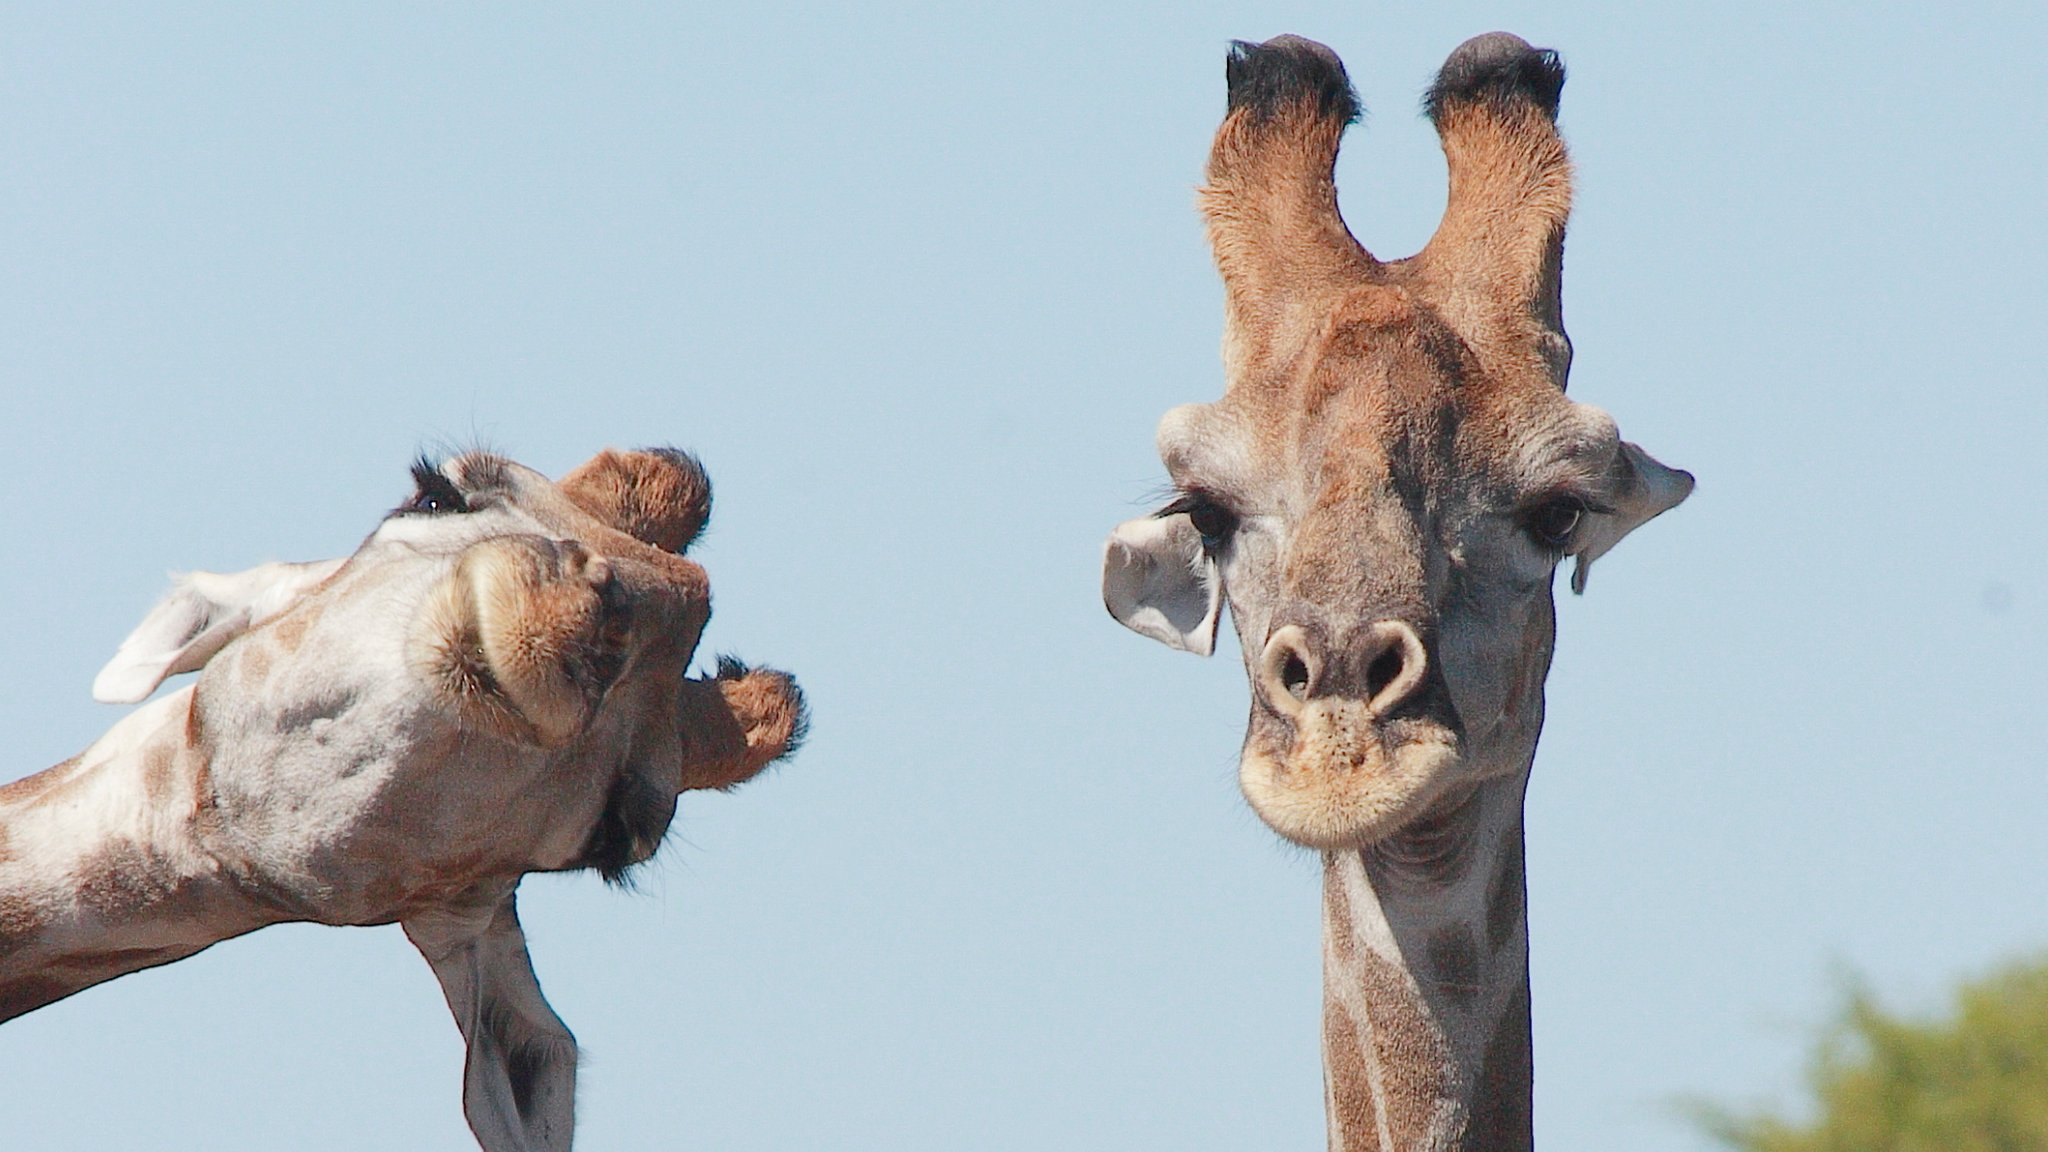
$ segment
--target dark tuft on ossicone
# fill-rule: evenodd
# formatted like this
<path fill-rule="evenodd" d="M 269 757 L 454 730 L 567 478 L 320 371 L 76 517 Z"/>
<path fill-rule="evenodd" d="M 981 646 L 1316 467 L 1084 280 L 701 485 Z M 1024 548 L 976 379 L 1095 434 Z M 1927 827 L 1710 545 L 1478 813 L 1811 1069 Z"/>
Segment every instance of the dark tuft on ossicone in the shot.
<path fill-rule="evenodd" d="M 1452 52 L 1424 97 L 1424 112 L 1436 123 L 1451 105 L 1484 101 L 1502 108 L 1529 101 L 1554 121 L 1566 73 L 1556 51 L 1534 48 L 1518 36 L 1500 31 L 1471 38 Z"/>
<path fill-rule="evenodd" d="M 789 674 L 767 667 L 753 668 L 732 654 L 721 654 L 717 657 L 715 678 L 722 681 L 743 679 L 753 673 L 764 673 L 781 678 L 794 702 L 795 715 L 784 751 L 772 762 L 779 763 L 794 756 L 809 737 L 811 720 L 808 702 L 801 689 Z"/>
<path fill-rule="evenodd" d="M 711 483 L 699 460 L 687 453 L 668 446 L 625 452 L 606 449 L 562 479 L 559 486 L 576 504 L 608 525 L 663 551 L 681 553 L 697 540 L 710 520 L 712 501 Z"/>
<path fill-rule="evenodd" d="M 702 493 L 694 498 L 701 508 L 701 516 L 690 525 L 680 544 L 674 546 L 670 549 L 681 553 L 698 540 L 710 524 L 712 504 L 712 487 L 710 479 L 701 461 L 692 453 L 670 446 L 642 448 L 641 451 L 665 460 L 676 468 L 683 483 L 693 494 Z"/>
<path fill-rule="evenodd" d="M 1349 124 L 1357 121 L 1363 109 L 1338 56 L 1326 46 L 1298 36 L 1284 35 L 1259 44 L 1234 40 L 1225 63 L 1229 111 L 1246 110 L 1255 122 L 1267 122 L 1289 108 L 1304 103 L 1310 104 L 1317 118 Z"/>

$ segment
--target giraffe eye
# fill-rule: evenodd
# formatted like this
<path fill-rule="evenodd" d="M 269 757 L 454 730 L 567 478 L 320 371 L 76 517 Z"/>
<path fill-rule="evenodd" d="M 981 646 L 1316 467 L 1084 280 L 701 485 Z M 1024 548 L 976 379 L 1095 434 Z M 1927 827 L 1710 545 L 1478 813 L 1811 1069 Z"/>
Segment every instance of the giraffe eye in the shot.
<path fill-rule="evenodd" d="M 406 513 L 432 515 L 467 512 L 469 505 L 460 490 L 443 474 L 422 461 L 414 466 L 412 472 L 417 492 L 400 510 Z"/>
<path fill-rule="evenodd" d="M 1523 527 L 1538 544 L 1552 551 L 1563 551 L 1589 509 L 1584 501 L 1574 496 L 1558 496 L 1528 510 L 1523 516 Z"/>
<path fill-rule="evenodd" d="M 1235 532 L 1239 523 L 1239 517 L 1227 507 L 1207 495 L 1199 493 L 1185 493 L 1160 510 L 1157 515 L 1162 518 L 1178 514 L 1186 514 L 1206 545 L 1213 548 L 1225 543 Z"/>

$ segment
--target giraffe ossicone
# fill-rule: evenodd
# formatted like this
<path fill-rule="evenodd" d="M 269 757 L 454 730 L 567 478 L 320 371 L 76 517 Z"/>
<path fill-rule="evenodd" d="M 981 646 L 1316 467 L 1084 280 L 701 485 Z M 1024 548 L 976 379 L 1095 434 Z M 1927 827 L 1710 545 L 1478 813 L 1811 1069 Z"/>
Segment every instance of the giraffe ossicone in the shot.
<path fill-rule="evenodd" d="M 802 696 L 790 676 L 724 659 L 709 678 L 687 675 L 711 605 L 704 570 L 680 554 L 710 515 L 710 486 L 694 458 L 669 450 L 602 453 L 558 483 L 502 457 L 477 451 L 413 468 L 414 491 L 347 559 L 184 577 L 124 643 L 93 685 L 101 700 L 139 701 L 176 673 L 199 671 L 198 679 L 130 713 L 76 759 L 0 787 L 0 1021 L 117 976 L 172 961 L 271 923 L 400 924 L 434 970 L 466 1042 L 464 1113 L 486 1152 L 569 1149 L 574 1129 L 575 1041 L 541 995 L 516 914 L 516 886 L 526 872 L 594 869 L 616 882 L 660 847 L 682 790 L 736 786 L 795 749 L 806 724 Z"/>
<path fill-rule="evenodd" d="M 1339 213 L 1333 171 L 1340 139 L 1361 110 L 1340 60 L 1326 46 L 1294 36 L 1234 47 L 1227 60 L 1228 111 L 1215 139 L 1200 200 L 1225 292 L 1225 396 L 1167 412 L 1156 438 L 1177 497 L 1154 514 L 1117 527 L 1105 549 L 1104 603 L 1121 623 L 1176 648 L 1207 654 L 1226 605 L 1244 653 L 1252 700 L 1239 771 L 1251 807 L 1281 836 L 1325 853 L 1326 1066 L 1332 1148 L 1517 1148 L 1529 1145 L 1527 943 L 1522 872 L 1522 799 L 1540 728 L 1554 633 L 1553 573 L 1569 555 L 1579 591 L 1593 562 L 1632 530 L 1686 498 L 1693 480 L 1620 438 L 1608 414 L 1564 395 L 1572 349 L 1563 329 L 1560 275 L 1572 177 L 1556 118 L 1564 71 L 1555 54 L 1497 32 L 1468 41 L 1447 59 L 1424 103 L 1445 150 L 1451 186 L 1442 223 L 1420 254 L 1383 263 L 1357 242 Z"/>

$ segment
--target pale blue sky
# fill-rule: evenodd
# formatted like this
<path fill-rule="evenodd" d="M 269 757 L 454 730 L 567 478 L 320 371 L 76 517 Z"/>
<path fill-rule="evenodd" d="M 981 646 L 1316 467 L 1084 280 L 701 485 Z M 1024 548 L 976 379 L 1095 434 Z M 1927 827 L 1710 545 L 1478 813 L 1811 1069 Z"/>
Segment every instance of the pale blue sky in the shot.
<path fill-rule="evenodd" d="M 1578 396 L 1611 409 L 1629 437 L 1701 478 L 1695 498 L 1601 562 L 1586 599 L 1567 601 L 1529 813 L 1540 1140 L 1550 1148 L 1698 1149 L 1667 1103 L 1683 1092 L 1747 1099 L 1785 1089 L 1842 960 L 1904 1004 L 1932 1004 L 1947 981 L 2048 941 L 2048 579 L 2048 386 L 2039 352 L 2048 161 L 2048 19 L 2038 5 L 1083 3 L 881 5 L 820 11 L 760 2 L 725 6 L 356 6 L 0 7 L 0 539 L 11 778 L 82 749 L 116 714 L 87 700 L 91 675 L 177 570 L 343 553 L 402 495 L 415 449 L 476 438 L 555 473 L 608 444 L 676 443 L 701 453 L 719 488 L 706 548 L 719 610 L 706 645 L 795 669 L 815 701 L 814 740 L 794 764 L 730 797 L 690 798 L 642 895 L 618 895 L 589 877 L 530 881 L 523 910 L 545 989 L 585 1046 L 584 1147 L 1219 1150 L 1321 1147 L 1316 863 L 1263 831 L 1233 788 L 1246 691 L 1234 651 L 1202 663 L 1120 630 L 1096 601 L 1098 542 L 1162 480 L 1150 433 L 1165 408 L 1218 394 L 1219 294 L 1192 206 L 1231 39 L 1301 32 L 1340 50 L 1370 110 L 1338 170 L 1347 217 L 1383 257 L 1419 247 L 1442 205 L 1442 161 L 1415 104 L 1437 63 L 1467 35 L 1503 27 L 1565 54 L 1564 124 L 1580 168 L 1565 284 Z M 429 973 L 396 931 L 286 927 L 101 987 L 0 1028 L 0 1115 L 19 1149 L 463 1148 L 458 1038 Z"/>

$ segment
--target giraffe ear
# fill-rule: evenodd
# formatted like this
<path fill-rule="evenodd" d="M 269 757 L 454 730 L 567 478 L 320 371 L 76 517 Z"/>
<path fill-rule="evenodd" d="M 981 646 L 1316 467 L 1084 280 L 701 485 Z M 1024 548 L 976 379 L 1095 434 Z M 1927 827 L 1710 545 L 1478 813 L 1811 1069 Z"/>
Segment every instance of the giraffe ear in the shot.
<path fill-rule="evenodd" d="M 1104 556 L 1103 597 L 1109 613 L 1128 628 L 1180 650 L 1204 656 L 1212 653 L 1222 605 L 1222 580 L 1217 565 L 1203 546 L 1201 537 L 1186 514 L 1141 517 L 1117 526 L 1107 543 Z"/>
<path fill-rule="evenodd" d="M 272 563 L 234 574 L 195 572 L 184 575 L 121 644 L 115 655 L 94 678 L 93 698 L 104 703 L 133 703 L 145 699 L 166 677 L 200 669 L 230 641 L 282 611 L 304 593 L 327 579 L 344 563 L 343 559 L 301 564 Z"/>
<path fill-rule="evenodd" d="M 1609 473 L 1609 509 L 1595 514 L 1575 551 L 1576 561 L 1570 585 L 1575 594 L 1583 594 L 1591 564 L 1638 526 L 1681 503 L 1692 492 L 1695 481 L 1690 473 L 1663 465 L 1633 443 L 1623 442 Z"/>

